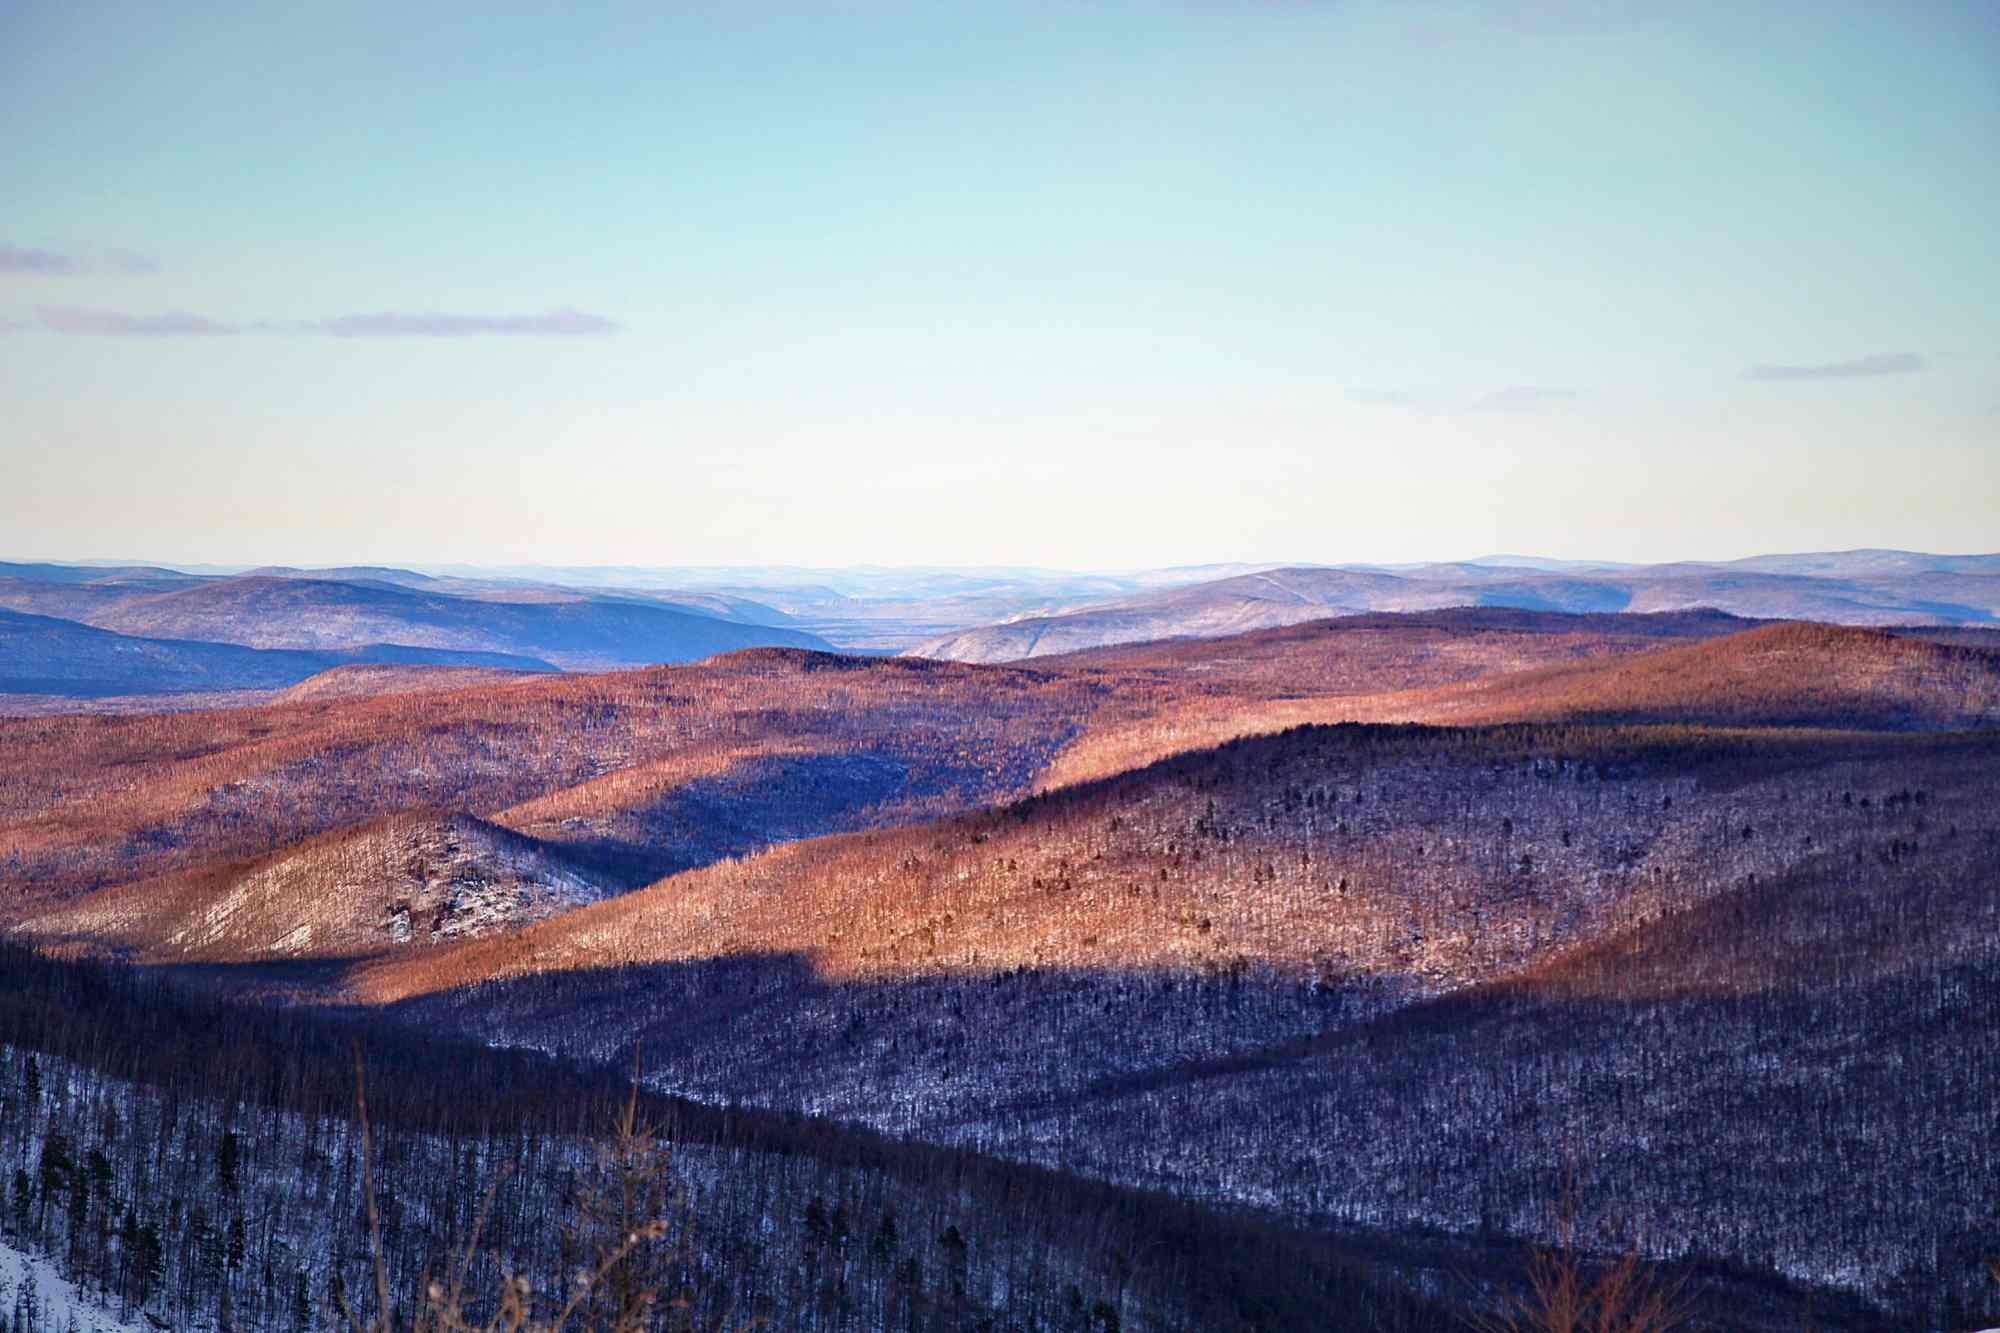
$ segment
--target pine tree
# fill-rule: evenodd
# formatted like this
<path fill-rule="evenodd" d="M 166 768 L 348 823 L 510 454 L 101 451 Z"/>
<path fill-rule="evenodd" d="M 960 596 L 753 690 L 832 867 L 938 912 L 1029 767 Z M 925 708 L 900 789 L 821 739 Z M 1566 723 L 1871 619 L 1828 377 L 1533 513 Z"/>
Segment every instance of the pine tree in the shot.
<path fill-rule="evenodd" d="M 70 1253 L 73 1259 L 80 1251 L 87 1231 L 90 1190 L 88 1178 L 82 1172 L 72 1172 L 68 1182 L 68 1206 L 67 1210 Z"/>
<path fill-rule="evenodd" d="M 954 1298 L 963 1299 L 966 1293 L 967 1245 L 957 1226 L 950 1224 L 939 1238 L 939 1243 L 944 1252 L 944 1262 Z"/>
<path fill-rule="evenodd" d="M 143 1306 L 151 1296 L 154 1286 L 164 1273 L 164 1250 L 157 1226 L 149 1221 L 139 1225 L 132 1250 L 132 1268 L 137 1304 Z"/>
<path fill-rule="evenodd" d="M 124 1210 L 118 1233 L 119 1243 L 119 1260 L 116 1284 L 122 1298 L 129 1298 L 130 1288 L 128 1284 L 132 1281 L 134 1258 L 139 1242 L 139 1232 L 133 1212 L 129 1206 Z"/>
<path fill-rule="evenodd" d="M 32 1184 L 25 1169 L 16 1168 L 12 1183 L 12 1198 L 14 1222 L 14 1231 L 17 1236 L 24 1236 L 28 1228 L 32 1202 Z"/>
<path fill-rule="evenodd" d="M 43 1143 L 38 1172 L 37 1231 L 45 1235 L 49 1202 L 65 1187 L 74 1168 L 67 1137 L 59 1132 L 51 1131 Z"/>
<path fill-rule="evenodd" d="M 898 1246 L 898 1232 L 893 1210 L 885 1210 L 877 1227 L 871 1243 L 871 1251 L 875 1259 L 884 1264 L 888 1264 L 894 1259 Z"/>
<path fill-rule="evenodd" d="M 239 1187 L 240 1145 L 237 1134 L 233 1130 L 223 1133 L 217 1152 L 217 1167 L 221 1186 L 225 1194 L 232 1197 L 237 1193 Z"/>

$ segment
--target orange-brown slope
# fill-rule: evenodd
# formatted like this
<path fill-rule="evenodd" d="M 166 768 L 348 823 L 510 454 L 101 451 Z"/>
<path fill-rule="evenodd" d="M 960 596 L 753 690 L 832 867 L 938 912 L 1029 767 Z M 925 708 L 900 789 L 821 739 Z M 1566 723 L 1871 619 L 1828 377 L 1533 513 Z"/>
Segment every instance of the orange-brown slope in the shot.
<path fill-rule="evenodd" d="M 792 844 L 759 856 L 709 867 L 512 935 L 358 973 L 361 993 L 383 1001 L 499 977 L 610 966 L 791 954 L 831 979 L 1002 972 L 1014 968 L 1342 978 L 1362 974 L 1433 989 L 1501 973 L 1555 948 L 1708 896 L 1754 874 L 1773 875 L 1852 832 L 1852 810 L 1785 799 L 1799 768 L 1824 770 L 1843 783 L 1912 739 L 1871 741 L 1640 729 L 1459 731 L 1334 726 L 1248 740 L 1005 808 L 914 827 Z"/>
<path fill-rule="evenodd" d="M 455 689 L 517 680 L 530 673 L 501 668 L 385 665 L 368 664 L 336 667 L 300 681 L 276 694 L 271 702 L 286 703 L 430 690 Z"/>
<path fill-rule="evenodd" d="M 1096 685 L 1011 670 L 759 649 L 691 666 L 595 676 L 551 676 L 451 690 L 315 700 L 249 709 L 124 717 L 58 717 L 0 721 L 0 916 L 111 884 L 262 855 L 318 833 L 407 810 L 455 810 L 485 816 L 627 769 L 707 749 L 844 755 L 861 750 L 903 766 L 911 793 L 904 816 L 958 809 L 1025 790 L 1056 748 L 1114 698 Z"/>
<path fill-rule="evenodd" d="M 521 807 L 502 821 L 583 852 L 628 884 L 700 861 L 658 841 L 686 842 L 688 801 L 761 804 L 765 831 L 743 824 L 710 851 L 733 855 L 773 840 L 963 809 L 1047 784 L 1108 775 L 1186 748 L 1302 721 L 1381 716 L 1353 700 L 1358 689 L 1389 688 L 1536 661 L 1631 648 L 1658 630 L 1617 617 L 1544 617 L 1554 628 L 1496 630 L 1482 622 L 1383 617 L 1370 629 L 1214 648 L 1259 657 L 1254 678 L 1203 669 L 1198 660 L 1170 668 L 1029 671 L 903 659 L 858 659 L 786 650 L 749 650 L 689 666 L 590 677 L 548 676 L 400 693 L 309 698 L 266 707 L 160 716 L 47 718 L 0 722 L 0 865 L 8 890 L 0 920 L 28 901 L 66 897 L 105 885 L 263 854 L 319 832 L 409 809 L 451 809 L 487 817 Z M 779 805 L 786 791 L 820 814 L 802 823 Z"/>
<path fill-rule="evenodd" d="M 1537 667 L 1644 651 L 1677 641 L 1708 639 L 1740 631 L 1754 624 L 1722 613 L 1702 611 L 1648 614 L 1583 614 L 1471 607 L 1431 612 L 1347 616 L 1211 639 L 1177 639 L 1099 648 L 1036 659 L 1036 669 L 1177 673 L 1239 693 L 1288 697 L 1306 690 L 1328 694 L 1366 694 L 1435 686 Z"/>
<path fill-rule="evenodd" d="M 20 923 L 29 937 L 91 949 L 112 949 L 144 961 L 243 960 L 348 957 L 408 946 L 470 938 L 534 922 L 603 897 L 608 889 L 544 844 L 470 816 L 402 815 L 316 838 L 250 862 L 210 866 L 101 890 Z"/>
<path fill-rule="evenodd" d="M 1645 615 L 1587 614 L 1469 607 L 1422 613 L 1370 613 L 1203 640 L 1172 640 L 1108 647 L 1034 660 L 1038 670 L 1112 674 L 1124 693 L 1146 688 L 1173 692 L 1176 703 L 1101 725 L 1073 740 L 1042 780 L 1045 788 L 1091 780 L 1240 737 L 1314 723 L 1412 721 L 1427 715 L 1409 693 L 1553 666 L 1645 652 L 1676 641 L 1708 639 L 1740 631 L 1748 622 L 1710 610 Z"/>
<path fill-rule="evenodd" d="M 1948 730 L 2000 725 L 2000 651 L 1942 644 L 1865 629 L 1792 622 L 1767 626 L 1698 644 L 1664 648 L 1636 656 L 1536 671 L 1413 695 L 1402 701 L 1407 714 L 1429 721 L 1465 723 L 1523 720 L 1694 722 L 1741 726 L 1803 726 L 1887 730 Z"/>

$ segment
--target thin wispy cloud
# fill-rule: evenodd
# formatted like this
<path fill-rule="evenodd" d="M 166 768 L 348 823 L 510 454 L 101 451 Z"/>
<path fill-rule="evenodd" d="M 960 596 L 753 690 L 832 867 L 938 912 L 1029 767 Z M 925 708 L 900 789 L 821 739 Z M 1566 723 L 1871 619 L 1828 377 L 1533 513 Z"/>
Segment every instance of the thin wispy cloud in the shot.
<path fill-rule="evenodd" d="M 124 337 L 210 337 L 241 332 L 237 326 L 182 311 L 142 314 L 111 310 L 64 307 L 42 307 L 35 312 L 39 327 L 49 332 L 76 335 Z"/>
<path fill-rule="evenodd" d="M 1912 353 L 1874 354 L 1846 361 L 1811 364 L 1758 364 L 1744 372 L 1745 379 L 1758 381 L 1838 380 L 1913 373 L 1925 370 L 1928 364 L 1923 356 Z"/>
<path fill-rule="evenodd" d="M 492 336 L 594 336 L 621 332 L 621 326 L 605 316 L 567 308 L 535 314 L 515 315 L 485 315 L 390 311 L 330 317 L 285 330 L 347 338 L 396 337 L 450 338 Z"/>
<path fill-rule="evenodd" d="M 184 311 L 141 313 L 105 309 L 39 306 L 32 321 L 0 318 L 0 331 L 21 332 L 36 330 L 65 335 L 157 338 L 249 335 L 327 337 L 350 339 L 387 338 L 568 337 L 604 336 L 621 332 L 624 326 L 604 316 L 567 307 L 531 314 L 475 314 L 385 311 L 338 315 L 307 321 L 226 321 Z"/>
<path fill-rule="evenodd" d="M 130 251 L 116 250 L 88 255 L 31 247 L 0 244 L 0 275 L 40 277 L 63 277 L 93 274 L 146 274 L 158 271 L 159 264 L 150 257 Z"/>

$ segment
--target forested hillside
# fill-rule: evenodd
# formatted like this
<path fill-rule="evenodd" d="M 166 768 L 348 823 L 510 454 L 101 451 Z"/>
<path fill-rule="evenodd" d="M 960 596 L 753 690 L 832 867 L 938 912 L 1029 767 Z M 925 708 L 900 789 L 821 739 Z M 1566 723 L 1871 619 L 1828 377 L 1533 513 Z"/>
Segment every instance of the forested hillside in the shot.
<path fill-rule="evenodd" d="M 637 1041 L 651 1110 L 670 1117 L 693 1212 L 675 1268 L 707 1316 L 760 1311 L 781 1327 L 1282 1328 L 1320 1323 L 1350 1295 L 1397 1328 L 1495 1307 L 1572 1216 L 1588 1249 L 1673 1267 L 1722 1327 L 1961 1327 L 1989 1312 L 2000 1012 L 2000 763 L 1992 652 L 1977 643 L 1691 615 L 1595 616 L 1476 610 L 1335 620 L 1228 639 L 1099 650 L 1021 669 L 759 649 L 688 666 L 597 676 L 368 681 L 250 710 L 0 722 L 0 853 L 12 930 L 52 952 L 136 963 L 119 973 L 34 961 L 6 1059 L 28 1201 L 13 1236 L 122 1308 L 271 1327 L 333 1275 L 360 1281 L 362 1205 L 341 1033 L 364 1034 L 383 1070 L 383 1180 L 415 1180 L 386 1207 L 398 1284 L 412 1283 L 441 1234 L 462 1232 L 489 1167 L 512 1162 L 500 1235 L 544 1281 L 570 1263 L 555 1236 Z M 232 1131 L 243 1157 L 241 1267 L 213 1158 Z M 124 1265 L 150 1221 L 162 1238 L 158 1286 L 141 1299 Z M 1246 1278 L 1276 1248 L 1296 1282 Z M 432 1045 L 441 1036 L 561 1059 Z M 901 1248 L 869 1249 L 889 1213 Z"/>
<path fill-rule="evenodd" d="M 325 831 L 408 810 L 446 810 L 486 817 L 569 790 L 557 828 L 527 827 L 638 883 L 689 863 L 688 852 L 655 840 L 621 838 L 620 820 L 644 820 L 692 780 L 722 779 L 711 801 L 798 795 L 768 784 L 805 774 L 824 814 L 849 825 L 956 808 L 1024 790 L 1051 756 L 1109 693 L 1034 674 L 763 650 L 693 666 L 596 677 L 549 677 L 439 691 L 313 700 L 256 709 L 117 717 L 38 718 L 0 722 L 0 861 L 13 891 L 9 911 L 118 883 L 264 855 Z M 741 851 L 773 839 L 753 829 L 732 835 L 709 829 L 710 843 Z"/>
<path fill-rule="evenodd" d="M 1677 1248 L 1899 1301 L 1976 1298 L 1989 1190 L 1977 1171 L 2000 1096 L 2000 1052 L 1989 1030 L 1949 1057 L 1956 1027 L 1985 1008 L 1997 975 L 2000 743 L 1990 734 L 1940 739 L 1634 728 L 1455 730 L 1345 727 L 1261 738 L 943 825 L 802 844 L 710 869 L 507 936 L 363 968 L 355 984 L 415 1022 L 608 1056 L 635 1024 L 667 1058 L 663 1081 L 700 1097 L 815 1110 L 1178 1192 L 1270 1206 L 1295 1219 L 1535 1234 L 1575 1153 L 1592 1223 L 1629 1241 L 1671 1230 Z M 1632 975 L 1659 977 L 1646 1001 L 1531 999 L 1602 949 L 1627 949 Z M 1907 1210 L 1842 1191 L 1857 1158 L 1900 1181 Z M 1795 1152 L 1802 1094 L 1826 1151 Z M 1701 1129 L 1723 1107 L 1732 1135 Z M 1880 1079 L 1848 1067 L 1861 1050 Z"/>
<path fill-rule="evenodd" d="M 1864 629 L 1792 623 L 1768 626 L 1709 642 L 1622 659 L 1524 672 L 1438 691 L 1422 702 L 1429 718 L 1468 722 L 1523 718 L 1602 722 L 1711 722 L 1741 725 L 1813 726 L 1898 730 L 1946 730 L 2000 725 L 2000 649 L 1933 642 Z"/>
<path fill-rule="evenodd" d="M 624 1096 L 618 1080 L 533 1057 L 459 1047 L 279 1014 L 249 1015 L 83 966 L 54 964 L 0 945 L 0 1174 L 11 1182 L 1 1223 L 11 1244 L 56 1258 L 84 1291 L 136 1323 L 138 1311 L 178 1327 L 317 1328 L 334 1321 L 337 1291 L 365 1305 L 371 1285 L 367 1184 L 350 1039 L 365 1063 L 372 1168 L 393 1297 L 405 1311 L 484 1215 L 471 1293 L 488 1303 L 504 1270 L 526 1277 L 541 1293 L 566 1293 L 574 1267 L 613 1222 L 581 1202 L 604 1170 L 592 1149 L 613 1127 Z M 966 1153 L 897 1142 L 798 1118 L 723 1113 L 647 1096 L 638 1109 L 659 1130 L 668 1232 L 639 1258 L 703 1329 L 754 1321 L 774 1329 L 1280 1329 L 1340 1319 L 1349 1328 L 1415 1331 L 1453 1327 L 1450 1310 L 1365 1273 L 1376 1252 Z M 1503 1254 L 1481 1261 L 1504 1277 Z"/>

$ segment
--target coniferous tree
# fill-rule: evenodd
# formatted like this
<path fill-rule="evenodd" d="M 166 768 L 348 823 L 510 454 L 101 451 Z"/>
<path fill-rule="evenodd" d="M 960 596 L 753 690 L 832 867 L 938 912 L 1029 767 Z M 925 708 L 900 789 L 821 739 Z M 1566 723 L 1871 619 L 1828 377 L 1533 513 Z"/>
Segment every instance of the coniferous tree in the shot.
<path fill-rule="evenodd" d="M 25 1236 L 28 1229 L 33 1200 L 33 1189 L 31 1181 L 25 1169 L 17 1168 L 13 1174 L 12 1189 L 13 1229 L 17 1236 Z"/>
<path fill-rule="evenodd" d="M 222 1189 L 227 1196 L 235 1197 L 239 1187 L 240 1145 L 237 1134 L 232 1129 L 222 1135 L 217 1152 L 217 1162 L 218 1174 Z"/>
<path fill-rule="evenodd" d="M 37 1231 L 45 1237 L 47 1232 L 47 1213 L 50 1202 L 63 1191 L 74 1168 L 67 1137 L 59 1132 L 51 1131 L 44 1140 L 38 1170 L 37 1197 Z"/>
<path fill-rule="evenodd" d="M 150 1299 L 155 1285 L 164 1274 L 164 1248 L 157 1226 L 150 1221 L 139 1224 L 133 1248 L 132 1265 L 137 1305 L 143 1305 Z"/>
<path fill-rule="evenodd" d="M 893 1210 L 884 1210 L 871 1242 L 871 1252 L 878 1261 L 886 1265 L 893 1261 L 898 1247 L 897 1227 Z"/>

